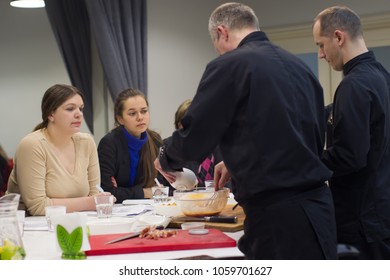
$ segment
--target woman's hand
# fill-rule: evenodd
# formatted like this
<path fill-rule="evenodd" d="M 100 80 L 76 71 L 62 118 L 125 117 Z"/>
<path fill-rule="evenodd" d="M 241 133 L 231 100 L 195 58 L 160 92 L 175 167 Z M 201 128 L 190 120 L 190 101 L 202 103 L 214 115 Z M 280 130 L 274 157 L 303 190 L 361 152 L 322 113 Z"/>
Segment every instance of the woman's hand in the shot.
<path fill-rule="evenodd" d="M 152 188 L 148 187 L 150 188 L 143 188 L 144 194 L 144 198 L 152 198 Z"/>
<path fill-rule="evenodd" d="M 99 193 L 94 196 L 108 196 L 113 195 L 109 192 L 99 192 Z M 117 200 L 115 196 L 114 195 L 114 204 Z"/>

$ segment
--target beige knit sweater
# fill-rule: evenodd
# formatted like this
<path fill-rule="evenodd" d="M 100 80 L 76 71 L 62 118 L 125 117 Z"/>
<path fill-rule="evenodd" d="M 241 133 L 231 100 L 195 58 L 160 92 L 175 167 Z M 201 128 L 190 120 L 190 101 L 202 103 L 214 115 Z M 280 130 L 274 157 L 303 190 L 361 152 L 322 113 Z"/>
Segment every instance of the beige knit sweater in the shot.
<path fill-rule="evenodd" d="M 14 160 L 14 168 L 10 176 L 8 183 L 8 193 L 21 193 L 21 199 L 20 208 L 25 209 L 32 215 L 45 215 L 45 206 L 52 205 L 51 198 L 71 198 L 89 196 L 97 194 L 96 185 L 100 183 L 100 173 L 96 145 L 93 139 L 89 134 L 83 133 L 77 133 L 72 137 L 74 141 L 76 152 L 75 169 L 73 174 L 69 173 L 63 166 L 50 147 L 48 142 L 41 130 L 38 130 L 29 134 L 23 138 L 17 149 Z"/>

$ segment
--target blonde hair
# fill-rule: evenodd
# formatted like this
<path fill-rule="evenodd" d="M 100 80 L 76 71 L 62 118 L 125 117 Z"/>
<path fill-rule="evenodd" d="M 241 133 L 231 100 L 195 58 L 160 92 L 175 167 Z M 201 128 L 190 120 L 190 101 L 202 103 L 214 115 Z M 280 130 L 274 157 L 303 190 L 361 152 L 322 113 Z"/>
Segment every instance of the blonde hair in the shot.
<path fill-rule="evenodd" d="M 187 100 L 186 100 L 182 103 L 179 106 L 176 112 L 175 111 L 175 115 L 174 124 L 176 129 L 179 129 L 181 124 L 181 122 L 184 116 L 188 110 L 189 107 L 192 101 L 193 100 L 189 99 Z"/>

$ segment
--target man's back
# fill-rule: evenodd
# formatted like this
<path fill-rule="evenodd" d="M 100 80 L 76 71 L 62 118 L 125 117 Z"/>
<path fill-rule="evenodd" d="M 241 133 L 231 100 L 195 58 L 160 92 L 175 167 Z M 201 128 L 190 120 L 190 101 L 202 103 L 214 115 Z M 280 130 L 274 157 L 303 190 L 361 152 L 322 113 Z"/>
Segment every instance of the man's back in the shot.
<path fill-rule="evenodd" d="M 214 10 L 209 19 L 209 31 L 214 47 L 221 56 L 209 63 L 202 77 L 197 92 L 189 109 L 182 122 L 183 129 L 173 133 L 171 145 L 167 145 L 161 152 L 154 165 L 161 172 L 178 169 L 182 161 L 204 156 L 219 144 L 224 161 L 217 165 L 215 174 L 216 188 L 223 186 L 231 176 L 233 180 L 233 195 L 246 214 L 244 234 L 238 243 L 238 247 L 248 259 L 334 259 L 336 255 L 336 235 L 333 204 L 330 191 L 324 182 L 332 175 L 319 158 L 323 148 L 325 132 L 323 95 L 321 87 L 315 77 L 304 63 L 292 55 L 271 44 L 265 34 L 259 30 L 258 19 L 251 8 L 241 3 L 225 3 Z"/>
<path fill-rule="evenodd" d="M 238 48 L 218 58 L 209 64 L 205 75 L 217 68 L 222 70 L 213 76 L 217 84 L 222 88 L 221 84 L 226 83 L 226 98 L 233 100 L 238 104 L 230 117 L 231 121 L 228 132 L 222 137 L 221 148 L 225 163 L 231 172 L 234 180 L 240 182 L 240 188 L 236 190 L 236 200 L 245 199 L 264 192 L 270 194 L 284 190 L 290 195 L 323 183 L 330 177 L 330 173 L 320 159 L 324 144 L 325 127 L 324 120 L 324 107 L 322 89 L 318 81 L 306 65 L 295 56 L 271 44 L 262 32 L 255 32 L 245 38 Z M 236 78 L 228 82 L 222 78 L 222 74 Z"/>

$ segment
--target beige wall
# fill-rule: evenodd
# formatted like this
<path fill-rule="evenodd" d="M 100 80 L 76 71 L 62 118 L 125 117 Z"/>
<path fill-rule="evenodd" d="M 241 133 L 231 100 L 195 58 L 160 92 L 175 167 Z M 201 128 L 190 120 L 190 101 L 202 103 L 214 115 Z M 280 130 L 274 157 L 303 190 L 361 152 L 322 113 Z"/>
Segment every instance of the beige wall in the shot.
<path fill-rule="evenodd" d="M 272 41 L 289 50 L 294 53 L 308 53 L 317 52 L 317 49 L 313 41 L 311 24 L 304 24 L 287 27 L 275 28 L 271 28 L 268 30 L 268 34 Z M 361 18 L 364 29 L 364 35 L 368 47 L 390 46 L 390 13 L 382 14 L 363 17 Z M 319 60 L 319 78 L 324 90 L 325 103 L 328 104 L 332 102 L 335 91 L 342 78 L 342 73 L 334 71 L 325 60 Z"/>

